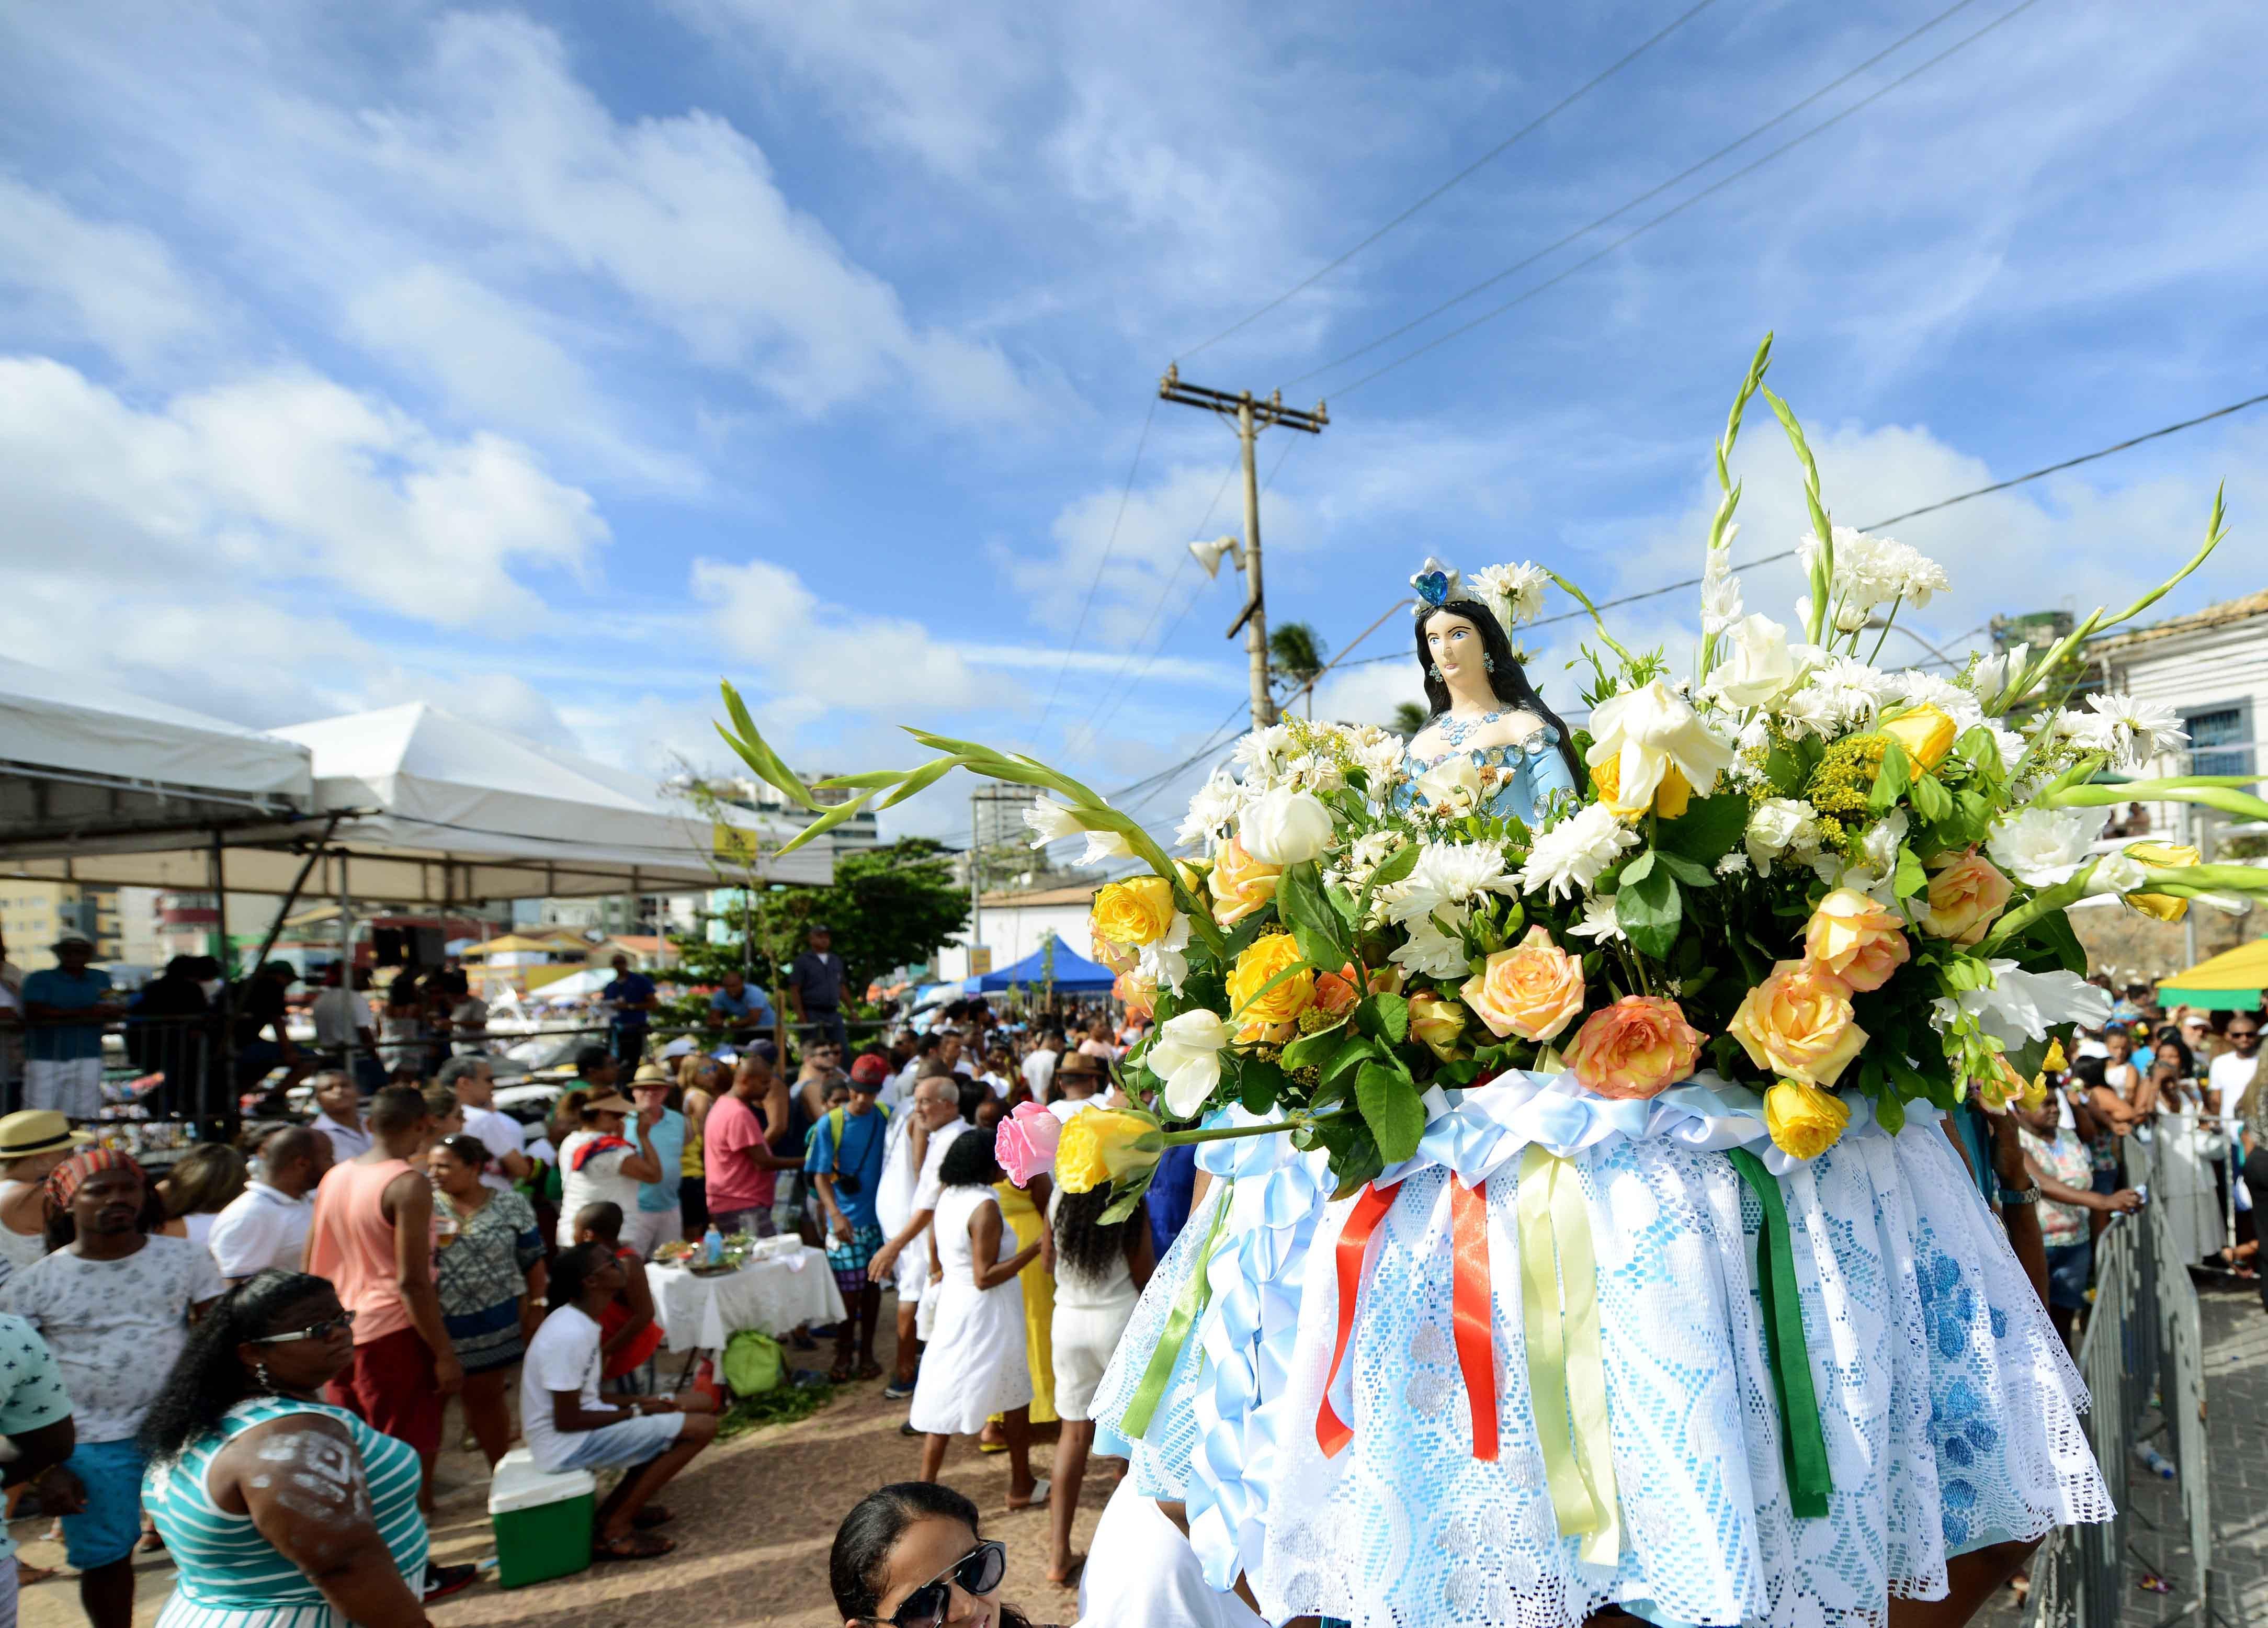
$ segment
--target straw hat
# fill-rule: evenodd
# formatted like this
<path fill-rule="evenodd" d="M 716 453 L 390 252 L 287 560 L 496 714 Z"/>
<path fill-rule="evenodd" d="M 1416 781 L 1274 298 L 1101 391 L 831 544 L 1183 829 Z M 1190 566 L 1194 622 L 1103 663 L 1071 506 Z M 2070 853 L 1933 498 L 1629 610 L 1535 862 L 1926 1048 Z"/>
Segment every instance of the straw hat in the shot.
<path fill-rule="evenodd" d="M 65 1115 L 53 1109 L 25 1109 L 0 1117 L 0 1160 L 11 1160 L 51 1152 L 84 1147 L 95 1142 L 93 1134 L 72 1130 Z"/>

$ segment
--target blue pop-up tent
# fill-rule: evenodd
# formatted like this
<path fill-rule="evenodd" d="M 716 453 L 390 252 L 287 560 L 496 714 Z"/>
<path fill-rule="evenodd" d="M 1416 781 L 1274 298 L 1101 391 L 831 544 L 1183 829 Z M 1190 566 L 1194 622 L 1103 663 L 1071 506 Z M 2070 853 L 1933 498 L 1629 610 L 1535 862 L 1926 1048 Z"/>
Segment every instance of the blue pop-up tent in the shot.
<path fill-rule="evenodd" d="M 1109 969 L 1079 956 L 1059 939 L 1054 939 L 1037 952 L 1010 966 L 970 980 L 966 987 L 972 992 L 998 992 L 1012 985 L 1033 989 L 1049 982 L 1057 991 L 1074 993 L 1099 993 L 1109 991 L 1116 979 Z"/>

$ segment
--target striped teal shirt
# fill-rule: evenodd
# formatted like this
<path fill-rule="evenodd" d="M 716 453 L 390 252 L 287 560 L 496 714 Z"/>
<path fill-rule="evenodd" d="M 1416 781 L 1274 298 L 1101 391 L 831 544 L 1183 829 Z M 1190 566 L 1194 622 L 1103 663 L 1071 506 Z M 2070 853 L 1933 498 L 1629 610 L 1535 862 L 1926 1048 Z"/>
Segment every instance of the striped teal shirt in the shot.
<path fill-rule="evenodd" d="M 258 1424 L 298 1414 L 317 1414 L 344 1425 L 359 1453 L 374 1524 L 413 1592 L 422 1592 L 429 1534 L 417 1504 L 420 1462 L 410 1445 L 379 1433 L 343 1409 L 270 1396 L 241 1402 L 225 1414 L 220 1433 L 195 1440 L 173 1460 L 152 1462 L 144 1477 L 143 1501 L 178 1569 L 176 1600 L 219 1610 L 256 1611 L 279 1607 L 325 1604 L 320 1588 L 259 1532 L 249 1516 L 218 1509 L 207 1486 L 207 1472 L 215 1455 L 233 1436 Z M 278 1463 L 277 1474 L 295 1473 Z"/>

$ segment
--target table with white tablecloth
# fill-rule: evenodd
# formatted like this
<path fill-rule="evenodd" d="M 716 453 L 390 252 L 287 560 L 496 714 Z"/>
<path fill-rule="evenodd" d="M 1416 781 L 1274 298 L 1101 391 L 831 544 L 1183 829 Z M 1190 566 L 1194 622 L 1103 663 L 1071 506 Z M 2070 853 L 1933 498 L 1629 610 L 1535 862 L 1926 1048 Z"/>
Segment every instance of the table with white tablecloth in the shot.
<path fill-rule="evenodd" d="M 649 1265 L 646 1272 L 669 1352 L 722 1348 L 732 1333 L 746 1328 L 780 1337 L 804 1323 L 830 1323 L 845 1316 L 845 1307 L 822 1249 L 805 1248 L 793 1253 L 752 1260 L 733 1272 L 703 1276 L 681 1266 Z"/>

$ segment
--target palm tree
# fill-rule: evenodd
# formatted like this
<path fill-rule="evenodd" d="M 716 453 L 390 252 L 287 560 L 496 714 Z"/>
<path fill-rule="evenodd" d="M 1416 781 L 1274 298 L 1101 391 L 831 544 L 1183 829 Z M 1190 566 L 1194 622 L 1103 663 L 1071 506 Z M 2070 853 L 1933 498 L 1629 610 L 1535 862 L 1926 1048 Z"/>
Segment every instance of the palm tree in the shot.
<path fill-rule="evenodd" d="M 1307 689 L 1308 716 L 1312 718 L 1312 685 L 1320 676 L 1325 666 L 1325 645 L 1309 625 L 1300 622 L 1285 622 L 1271 630 L 1268 642 L 1271 664 L 1290 690 Z"/>
<path fill-rule="evenodd" d="M 1415 702 L 1403 702 L 1396 706 L 1393 718 L 1388 727 L 1406 740 L 1412 739 L 1425 728 L 1427 715 L 1425 708 Z"/>

